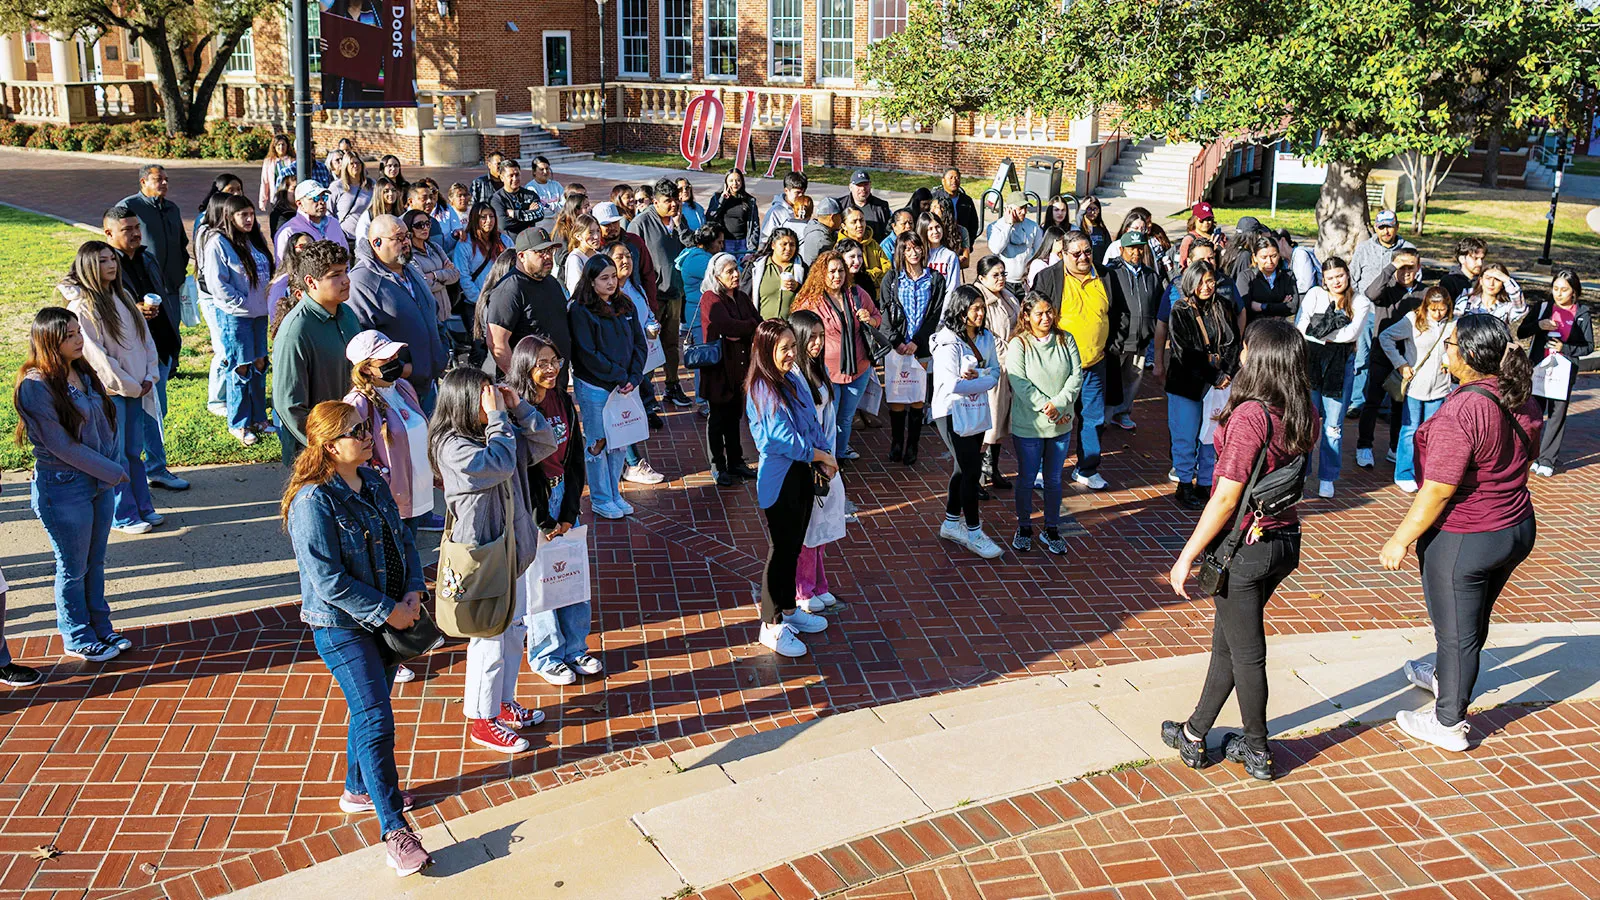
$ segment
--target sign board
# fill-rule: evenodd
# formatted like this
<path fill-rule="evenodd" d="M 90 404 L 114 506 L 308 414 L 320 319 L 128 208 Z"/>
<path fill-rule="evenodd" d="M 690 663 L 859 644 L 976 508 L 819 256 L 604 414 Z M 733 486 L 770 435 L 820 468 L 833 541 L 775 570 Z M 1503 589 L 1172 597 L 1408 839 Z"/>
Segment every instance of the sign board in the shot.
<path fill-rule="evenodd" d="M 1275 218 L 1278 195 L 1279 184 L 1301 184 L 1320 185 L 1324 183 L 1326 176 L 1326 166 L 1307 162 L 1292 150 L 1287 141 L 1280 141 L 1274 149 L 1273 181 L 1271 195 L 1271 215 Z"/>
<path fill-rule="evenodd" d="M 416 107 L 414 27 L 415 21 L 412 0 L 322 0 L 323 10 L 320 17 L 322 84 L 322 109 Z"/>

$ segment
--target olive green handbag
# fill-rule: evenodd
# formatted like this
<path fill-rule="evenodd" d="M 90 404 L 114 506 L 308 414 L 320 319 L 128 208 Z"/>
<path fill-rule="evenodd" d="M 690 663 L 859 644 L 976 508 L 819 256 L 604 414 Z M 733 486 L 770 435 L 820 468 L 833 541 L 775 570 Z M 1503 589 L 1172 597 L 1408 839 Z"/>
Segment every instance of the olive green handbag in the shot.
<path fill-rule="evenodd" d="M 444 531 L 440 542 L 435 591 L 438 627 L 452 637 L 481 638 L 497 637 L 510 626 L 514 612 L 517 550 L 514 529 L 514 496 L 509 479 L 503 484 L 505 523 L 501 537 L 480 546 L 452 541 L 454 517 L 447 505 Z"/>

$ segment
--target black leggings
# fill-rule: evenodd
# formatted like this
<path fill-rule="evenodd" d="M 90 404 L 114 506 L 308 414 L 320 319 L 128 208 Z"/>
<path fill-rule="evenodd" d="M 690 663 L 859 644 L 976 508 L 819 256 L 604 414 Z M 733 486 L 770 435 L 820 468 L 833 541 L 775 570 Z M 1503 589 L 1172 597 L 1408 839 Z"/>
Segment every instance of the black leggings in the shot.
<path fill-rule="evenodd" d="M 1244 734 L 1249 746 L 1260 751 L 1267 748 L 1266 711 L 1268 696 L 1264 626 L 1264 609 L 1278 586 L 1298 567 L 1301 539 L 1299 533 L 1279 533 L 1250 545 L 1241 546 L 1230 564 L 1227 594 L 1216 596 L 1211 659 L 1201 696 L 1186 726 L 1193 735 L 1204 738 L 1230 694 L 1237 690 Z"/>
<path fill-rule="evenodd" d="M 811 464 L 791 460 L 776 502 L 764 510 L 769 531 L 770 547 L 763 579 L 759 604 L 762 621 L 766 623 L 779 623 L 784 613 L 793 611 L 796 606 L 796 574 L 798 561 L 815 503 Z"/>
<path fill-rule="evenodd" d="M 956 516 L 964 514 L 966 526 L 971 530 L 980 526 L 979 510 L 979 482 L 984 432 L 979 432 L 970 436 L 961 436 L 953 431 L 950 415 L 935 420 L 936 429 L 952 453 L 954 469 L 949 481 L 946 511 L 948 516 Z"/>
<path fill-rule="evenodd" d="M 741 443 L 740 424 L 744 411 L 744 399 L 740 397 L 727 403 L 710 403 L 707 424 L 707 437 L 711 464 L 719 472 L 727 471 L 729 467 L 740 465 L 745 461 Z"/>
<path fill-rule="evenodd" d="M 1425 602 L 1435 631 L 1437 646 L 1436 669 L 1438 688 L 1436 707 L 1438 721 L 1445 726 L 1457 724 L 1465 717 L 1479 671 L 1481 651 L 1486 640 L 1492 607 L 1515 569 L 1529 555 L 1537 537 L 1535 519 L 1531 516 L 1518 524 L 1497 531 L 1465 534 L 1431 530 L 1418 539 L 1417 547 Z"/>
<path fill-rule="evenodd" d="M 1539 457 L 1537 463 L 1554 468 L 1557 462 L 1562 445 L 1570 401 L 1540 398 L 1539 402 L 1543 410 L 1544 416 Z"/>

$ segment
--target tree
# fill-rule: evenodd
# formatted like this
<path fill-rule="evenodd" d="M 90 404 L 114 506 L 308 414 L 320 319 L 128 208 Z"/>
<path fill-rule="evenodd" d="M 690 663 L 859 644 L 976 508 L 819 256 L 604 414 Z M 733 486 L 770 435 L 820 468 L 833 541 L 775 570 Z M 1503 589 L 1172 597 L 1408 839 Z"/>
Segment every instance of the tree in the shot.
<path fill-rule="evenodd" d="M 1536 116 L 1573 120 L 1580 86 L 1600 72 L 1599 17 L 1571 0 L 1069 0 L 918 0 L 902 33 L 875 44 L 865 72 L 890 92 L 881 102 L 886 116 L 933 120 L 952 113 L 1014 114 L 1023 111 L 1075 114 L 1093 106 L 1120 105 L 1125 130 L 1204 144 L 1224 138 L 1284 136 L 1329 169 L 1316 206 L 1322 254 L 1347 256 L 1367 233 L 1366 177 L 1375 164 L 1407 153 L 1449 158 L 1468 150 L 1498 85 L 1506 122 L 1522 123 Z"/>
<path fill-rule="evenodd" d="M 116 26 L 125 30 L 132 39 L 143 40 L 153 53 L 152 63 L 169 133 L 196 135 L 204 131 L 207 109 L 230 56 L 256 17 L 275 8 L 275 0 L 0 0 L 0 28 L 14 33 L 32 25 L 57 35 L 80 34 L 97 38 Z"/>

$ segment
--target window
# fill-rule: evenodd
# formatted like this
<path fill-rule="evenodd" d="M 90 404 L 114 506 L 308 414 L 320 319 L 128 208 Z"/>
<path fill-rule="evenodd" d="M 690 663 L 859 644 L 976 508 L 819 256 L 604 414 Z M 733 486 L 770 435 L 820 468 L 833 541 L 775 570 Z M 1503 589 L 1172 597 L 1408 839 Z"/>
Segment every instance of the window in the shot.
<path fill-rule="evenodd" d="M 619 21 L 619 46 L 620 74 L 626 76 L 648 76 L 648 0 L 621 0 L 617 5 Z"/>
<path fill-rule="evenodd" d="M 799 80 L 803 78 L 802 57 L 802 0 L 769 0 L 769 78 Z"/>
<path fill-rule="evenodd" d="M 320 15 L 313 14 L 308 17 L 309 68 L 311 75 L 319 75 L 321 71 L 320 65 L 321 53 L 319 44 L 320 36 Z M 283 30 L 283 42 L 287 71 L 292 72 L 294 68 L 293 61 L 291 26 L 286 15 Z M 239 50 L 236 48 L 235 59 Z M 317 89 L 314 84 L 313 90 Z"/>
<path fill-rule="evenodd" d="M 224 71 L 228 74 L 254 74 L 254 61 L 253 35 L 251 30 L 246 30 L 225 64 Z M 311 40 L 315 45 L 315 37 Z"/>
<path fill-rule="evenodd" d="M 131 37 L 128 39 L 127 54 L 127 60 L 131 62 L 138 62 L 142 61 L 142 42 L 137 39 Z"/>
<path fill-rule="evenodd" d="M 735 80 L 738 73 L 737 53 L 738 47 L 737 0 L 706 0 L 706 77 L 713 80 L 724 79 Z"/>
<path fill-rule="evenodd" d="M 907 23 L 907 0 L 869 0 L 870 12 L 869 41 L 876 41 L 890 36 L 904 30 Z"/>
<path fill-rule="evenodd" d="M 33 41 L 29 37 L 25 36 L 23 41 L 24 59 L 28 61 L 36 61 L 38 57 L 37 54 L 37 42 Z"/>
<path fill-rule="evenodd" d="M 818 0 L 819 27 L 818 32 L 818 80 L 825 82 L 854 82 L 854 0 Z"/>
<path fill-rule="evenodd" d="M 692 44 L 692 0 L 660 0 L 662 23 L 662 39 L 661 43 L 662 61 L 661 71 L 664 78 L 692 78 L 693 55 Z"/>

